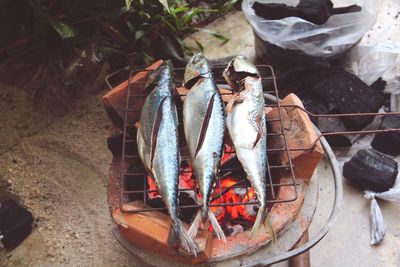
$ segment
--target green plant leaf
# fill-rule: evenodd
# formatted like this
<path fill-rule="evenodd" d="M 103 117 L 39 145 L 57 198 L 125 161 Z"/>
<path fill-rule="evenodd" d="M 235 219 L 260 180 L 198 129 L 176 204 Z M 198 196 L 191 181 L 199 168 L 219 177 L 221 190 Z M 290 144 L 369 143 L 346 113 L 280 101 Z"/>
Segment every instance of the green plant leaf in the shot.
<path fill-rule="evenodd" d="M 125 0 L 125 4 L 128 11 L 129 10 L 131 9 L 133 0 Z"/>
<path fill-rule="evenodd" d="M 183 16 L 182 20 L 182 24 L 185 25 L 189 24 L 192 20 L 194 16 L 198 15 L 200 13 L 206 13 L 213 12 L 217 12 L 217 10 L 211 9 L 207 9 L 195 8 L 189 11 Z"/>
<path fill-rule="evenodd" d="M 70 26 L 62 22 L 51 20 L 51 24 L 52 26 L 58 33 L 62 39 L 66 39 L 71 38 L 77 35 L 78 32 L 75 30 Z"/>
<path fill-rule="evenodd" d="M 135 28 L 133 24 L 129 21 L 127 21 L 126 24 L 128 28 L 131 32 L 131 33 L 135 34 Z"/>
<path fill-rule="evenodd" d="M 167 0 L 159 0 L 160 3 L 165 7 L 169 14 L 170 13 L 171 13 L 168 2 Z"/>
<path fill-rule="evenodd" d="M 203 53 L 204 51 L 204 47 L 203 46 L 198 40 L 194 39 L 193 39 L 200 51 L 201 52 Z"/>
<path fill-rule="evenodd" d="M 194 28 L 194 29 L 205 32 L 209 34 L 222 41 L 222 44 L 224 44 L 229 41 L 229 38 L 228 38 L 223 35 L 219 33 L 208 29 L 202 28 Z"/>
<path fill-rule="evenodd" d="M 139 11 L 138 15 L 144 17 L 148 18 L 146 19 L 151 19 L 151 15 L 146 12 L 143 11 Z"/>
<path fill-rule="evenodd" d="M 145 33 L 144 32 L 143 30 L 138 30 L 137 32 L 136 30 L 135 37 L 135 41 L 136 41 L 143 37 Z"/>
<path fill-rule="evenodd" d="M 181 19 L 176 15 L 177 14 L 171 13 L 173 20 L 173 21 L 176 26 L 177 31 L 178 33 L 183 32 L 184 28 L 184 24 L 183 26 Z"/>
<path fill-rule="evenodd" d="M 181 12 L 185 12 L 189 10 L 189 9 L 188 7 L 180 6 L 181 7 L 177 7 L 175 8 L 171 7 L 171 12 L 176 14 Z"/>

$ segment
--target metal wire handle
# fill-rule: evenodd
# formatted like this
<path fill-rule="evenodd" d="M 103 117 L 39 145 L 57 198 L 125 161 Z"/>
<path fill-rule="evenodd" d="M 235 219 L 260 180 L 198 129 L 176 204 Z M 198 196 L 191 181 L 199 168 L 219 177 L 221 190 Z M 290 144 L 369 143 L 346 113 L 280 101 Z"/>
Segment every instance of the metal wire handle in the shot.
<path fill-rule="evenodd" d="M 321 136 L 320 141 L 324 150 L 326 156 L 330 164 L 334 179 L 335 193 L 333 206 L 329 217 L 327 222 L 324 227 L 304 244 L 292 250 L 264 259 L 260 259 L 259 261 L 255 262 L 247 266 L 267 266 L 284 261 L 301 254 L 309 250 L 321 241 L 328 232 L 336 220 L 343 203 L 343 193 L 342 176 L 340 168 L 337 160 L 329 144 L 325 138 L 321 134 L 318 128 L 314 125 L 316 132 Z"/>

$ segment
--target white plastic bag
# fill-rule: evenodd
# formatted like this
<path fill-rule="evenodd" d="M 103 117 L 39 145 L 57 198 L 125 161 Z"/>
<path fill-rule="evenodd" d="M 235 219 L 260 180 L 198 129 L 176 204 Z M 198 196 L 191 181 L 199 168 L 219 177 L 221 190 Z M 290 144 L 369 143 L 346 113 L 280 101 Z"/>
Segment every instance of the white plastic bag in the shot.
<path fill-rule="evenodd" d="M 376 245 L 382 242 L 385 235 L 386 229 L 381 210 L 376 200 L 378 198 L 388 201 L 395 202 L 400 202 L 400 188 L 396 187 L 389 190 L 385 192 L 377 193 L 370 191 L 364 191 L 364 197 L 371 200 L 371 207 L 370 211 L 371 223 L 371 245 Z"/>
<path fill-rule="evenodd" d="M 308 55 L 316 57 L 327 58 L 342 53 L 356 44 L 375 22 L 380 4 L 380 0 L 353 1 L 347 5 L 356 4 L 362 7 L 362 11 L 352 13 L 332 15 L 324 25 L 317 25 L 297 17 L 289 17 L 278 20 L 268 20 L 257 16 L 252 6 L 255 0 L 244 0 L 242 3 L 242 9 L 247 19 L 250 23 L 258 37 L 267 42 L 285 49 L 296 50 Z M 275 0 L 268 0 L 260 1 L 257 2 L 268 3 L 279 3 L 294 4 L 293 0 L 289 1 Z"/>
<path fill-rule="evenodd" d="M 368 85 L 372 84 L 386 73 L 392 72 L 396 65 L 396 62 L 400 53 L 400 44 L 396 43 L 382 42 L 371 45 L 359 45 L 350 51 L 347 61 L 345 63 L 345 67 Z M 392 79 L 385 80 L 390 84 L 400 83 L 394 76 Z"/>

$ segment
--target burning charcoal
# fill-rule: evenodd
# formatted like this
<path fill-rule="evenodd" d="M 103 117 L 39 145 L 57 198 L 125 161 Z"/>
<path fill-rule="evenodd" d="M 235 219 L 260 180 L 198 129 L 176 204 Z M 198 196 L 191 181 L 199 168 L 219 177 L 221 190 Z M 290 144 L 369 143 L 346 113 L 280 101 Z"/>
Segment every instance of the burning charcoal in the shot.
<path fill-rule="evenodd" d="M 271 20 L 282 19 L 288 17 L 298 17 L 318 25 L 324 24 L 332 15 L 337 14 L 341 14 L 361 11 L 361 7 L 354 5 L 347 7 L 337 8 L 333 9 L 333 3 L 329 0 L 300 0 L 299 4 L 295 7 L 283 4 L 273 3 L 268 3 L 268 4 L 256 2 L 254 3 L 253 8 L 258 16 Z"/>
<path fill-rule="evenodd" d="M 181 208 L 180 211 L 179 216 L 181 220 L 187 223 L 190 223 L 194 217 L 198 209 L 196 208 Z M 179 205 L 182 206 L 196 205 L 196 203 L 192 197 L 187 193 L 183 192 L 182 191 L 179 195 Z"/>
<path fill-rule="evenodd" d="M 304 87 L 314 92 L 331 106 L 330 110 L 340 113 L 364 113 L 377 112 L 384 102 L 383 96 L 367 85 L 356 76 L 341 69 L 329 68 L 319 68 L 309 72 L 303 77 Z M 373 116 L 352 116 L 348 117 L 343 117 L 343 121 L 347 129 L 359 130 L 365 127 L 373 120 Z"/>
<path fill-rule="evenodd" d="M 311 119 L 313 122 L 319 129 L 322 133 L 333 132 L 346 132 L 347 130 L 344 125 L 340 117 L 315 117 L 311 116 Z M 322 100 L 317 97 L 308 96 L 302 101 L 306 109 L 307 110 L 314 114 L 321 115 L 325 115 L 329 113 L 328 105 Z M 337 134 L 339 135 L 326 136 L 326 139 L 332 147 L 351 147 L 352 143 L 349 135 L 341 135 Z"/>
<path fill-rule="evenodd" d="M 231 222 L 233 225 L 241 225 L 245 231 L 251 229 L 252 225 L 253 227 L 253 222 L 243 218 L 235 218 L 237 219 L 232 219 Z"/>
<path fill-rule="evenodd" d="M 233 236 L 239 233 L 245 232 L 244 231 L 244 230 L 243 226 L 239 224 L 234 224 L 236 225 L 228 225 L 226 228 L 226 232 L 230 233 L 227 235 L 229 236 Z"/>
<path fill-rule="evenodd" d="M 258 206 L 256 205 L 245 205 L 245 211 L 248 217 L 249 216 L 254 216 L 254 218 L 257 214 L 258 210 Z"/>
<path fill-rule="evenodd" d="M 393 132 L 381 133 L 376 134 L 372 142 L 372 147 L 381 152 L 391 155 L 396 156 L 400 154 L 400 131 Z M 381 129 L 400 129 L 400 116 L 388 116 L 383 119 L 381 126 Z"/>
<path fill-rule="evenodd" d="M 231 159 L 225 162 L 220 168 L 220 176 L 223 177 L 228 174 L 229 174 L 232 176 L 239 178 L 246 178 L 247 175 L 246 174 L 243 169 L 241 164 L 236 156 Z"/>
<path fill-rule="evenodd" d="M 13 200 L 9 199 L 2 202 L 0 208 L 0 234 L 4 238 L 0 239 L 5 248 L 11 248 L 15 247 L 21 243 L 31 232 L 32 228 L 33 218 L 32 213 L 20 206 Z"/>
<path fill-rule="evenodd" d="M 356 155 L 349 161 L 344 164 L 343 171 L 343 176 L 355 184 L 375 192 L 381 192 L 386 191 L 392 187 L 396 179 L 398 172 L 398 165 L 396 161 L 373 149 L 359 150 Z"/>

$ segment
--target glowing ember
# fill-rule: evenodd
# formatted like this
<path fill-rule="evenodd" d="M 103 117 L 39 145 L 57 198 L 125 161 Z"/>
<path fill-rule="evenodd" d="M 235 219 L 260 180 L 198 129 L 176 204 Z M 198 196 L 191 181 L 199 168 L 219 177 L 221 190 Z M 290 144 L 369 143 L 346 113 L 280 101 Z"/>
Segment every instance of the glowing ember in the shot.
<path fill-rule="evenodd" d="M 249 187 L 247 189 L 239 184 L 244 181 L 239 182 L 235 177 L 229 176 L 221 179 L 221 185 L 216 184 L 211 198 L 211 204 L 231 204 L 238 203 L 255 202 L 257 198 L 253 188 Z M 238 205 L 220 206 L 211 206 L 211 208 L 222 227 L 229 225 L 232 220 L 237 219 L 244 219 L 252 223 L 254 223 L 257 212 L 255 209 L 256 204 L 236 204 Z M 198 187 L 198 185 L 195 186 L 195 181 L 191 165 L 181 168 L 179 183 L 179 189 L 194 189 Z M 227 145 L 225 145 L 225 152 L 221 160 L 221 166 L 229 160 L 235 157 L 234 149 Z M 149 198 L 152 199 L 160 197 L 157 191 L 157 188 L 153 180 L 149 177 L 147 177 L 149 188 Z M 200 195 L 196 196 L 194 191 L 187 190 L 187 193 L 194 199 L 202 200 Z"/>
<path fill-rule="evenodd" d="M 220 196 L 220 189 L 217 187 L 215 191 L 214 196 L 218 198 L 210 203 L 214 204 L 223 203 L 229 204 L 238 203 L 254 202 L 256 198 L 256 195 L 253 188 L 246 189 L 241 187 L 234 187 L 239 182 L 234 178 L 228 177 L 221 181 L 221 189 L 222 193 Z M 212 207 L 211 208 L 216 215 L 219 222 L 221 223 L 227 219 L 232 219 L 243 218 L 252 222 L 254 222 L 256 213 L 254 210 L 254 205 L 248 204 L 244 204 L 240 205 Z"/>

